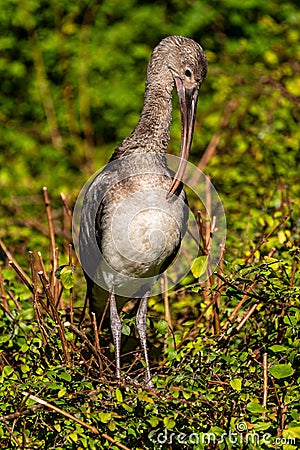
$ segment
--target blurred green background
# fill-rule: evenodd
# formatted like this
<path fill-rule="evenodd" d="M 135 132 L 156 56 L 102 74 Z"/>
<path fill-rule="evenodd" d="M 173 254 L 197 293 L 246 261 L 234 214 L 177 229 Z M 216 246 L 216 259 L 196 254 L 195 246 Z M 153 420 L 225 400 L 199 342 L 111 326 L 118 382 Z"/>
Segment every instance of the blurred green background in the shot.
<path fill-rule="evenodd" d="M 246 448 L 248 441 L 222 441 L 231 431 L 268 432 L 272 440 L 248 447 L 295 449 L 276 438 L 299 437 L 299 270 L 299 184 L 300 22 L 299 1 L 253 0 L 174 0 L 166 1 L 106 0 L 102 1 L 70 0 L 0 0 L 0 124 L 1 128 L 0 175 L 0 238 L 26 273 L 30 274 L 28 250 L 34 250 L 35 272 L 41 268 L 35 251 L 40 251 L 47 270 L 49 266 L 49 231 L 42 190 L 46 185 L 51 199 L 52 215 L 61 264 L 68 264 L 68 244 L 72 239 L 60 192 L 64 193 L 72 207 L 82 187 L 91 175 L 108 161 L 115 147 L 136 126 L 142 106 L 147 64 L 153 49 L 164 36 L 177 34 L 192 37 L 205 48 L 209 66 L 208 75 L 200 90 L 196 126 L 190 161 L 204 168 L 219 193 L 225 209 L 228 224 L 226 250 L 217 272 L 202 285 L 190 274 L 175 291 L 169 293 L 174 333 L 170 333 L 164 318 L 164 303 L 159 295 L 150 300 L 148 333 L 155 384 L 159 389 L 144 395 L 139 384 L 117 385 L 99 380 L 98 359 L 92 362 L 82 341 L 66 331 L 72 362 L 63 357 L 62 338 L 57 324 L 47 312 L 46 299 L 41 297 L 43 329 L 34 316 L 37 289 L 34 296 L 11 269 L 2 271 L 4 282 L 0 281 L 0 313 L 1 399 L 0 437 L 5 448 L 116 448 L 107 434 L 130 448 L 149 449 L 160 448 L 154 438 L 170 429 L 190 436 L 211 430 L 221 439 L 219 448 Z M 84 277 L 79 269 L 74 274 L 74 292 L 65 287 L 62 297 L 67 307 L 59 313 L 63 322 L 75 313 L 74 323 L 78 324 L 85 296 Z M 170 152 L 178 155 L 180 144 L 180 116 L 175 94 Z M 23 391 L 33 393 L 70 413 L 68 418 L 46 407 L 37 408 Z M 77 422 L 75 416 L 95 426 L 101 434 L 95 435 Z M 112 348 L 101 333 L 101 347 L 113 359 Z M 123 323 L 133 331 L 133 318 L 125 314 Z M 139 358 L 134 355 L 133 376 L 140 365 Z M 1 265 L 8 269 L 7 257 L 0 252 Z M 90 319 L 86 319 L 83 330 L 90 335 Z M 50 278 L 57 288 L 57 281 L 51 271 Z M 266 408 L 261 406 L 266 389 Z M 238 436 L 248 439 L 248 432 Z"/>
<path fill-rule="evenodd" d="M 278 207 L 282 193 L 278 187 L 280 182 L 294 203 L 299 199 L 299 98 L 300 92 L 299 69 L 300 47 L 299 43 L 300 13 L 297 1 L 253 0 L 237 0 L 215 1 L 208 0 L 138 1 L 134 0 L 74 1 L 25 0 L 21 1 L 1 0 L 0 14 L 1 128 L 1 237 L 11 249 L 23 253 L 29 249 L 45 245 L 43 224 L 46 220 L 41 187 L 48 186 L 54 209 L 61 210 L 60 192 L 65 192 L 73 205 L 82 186 L 92 173 L 104 164 L 120 141 L 130 133 L 137 123 L 142 106 L 146 69 L 152 49 L 164 36 L 176 34 L 192 37 L 205 48 L 209 65 L 209 72 L 200 92 L 195 136 L 190 161 L 197 164 L 207 148 L 213 151 L 204 172 L 209 174 L 223 201 L 229 225 L 229 245 L 233 253 L 242 246 L 245 229 L 254 235 L 255 228 L 249 230 L 249 217 L 259 218 L 267 209 Z M 178 155 L 180 139 L 179 109 L 175 107 L 170 152 Z M 59 234 L 61 226 L 59 220 L 55 225 Z"/>

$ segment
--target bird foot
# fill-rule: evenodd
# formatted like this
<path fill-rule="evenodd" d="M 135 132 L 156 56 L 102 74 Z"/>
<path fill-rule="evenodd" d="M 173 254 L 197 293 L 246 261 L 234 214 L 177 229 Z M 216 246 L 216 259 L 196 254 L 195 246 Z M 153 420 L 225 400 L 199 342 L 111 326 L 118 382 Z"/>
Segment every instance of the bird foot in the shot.
<path fill-rule="evenodd" d="M 151 389 L 155 388 L 155 387 L 151 379 L 145 379 L 145 383 L 144 387 L 147 389 Z"/>
<path fill-rule="evenodd" d="M 153 380 L 146 378 L 143 384 L 135 379 L 134 379 L 127 375 L 123 381 L 124 381 L 129 384 L 131 384 L 137 387 L 141 387 L 141 386 L 147 389 L 151 389 L 155 388 L 155 386 L 152 381 Z M 119 379 L 119 383 L 123 382 L 122 381 L 122 379 Z"/>

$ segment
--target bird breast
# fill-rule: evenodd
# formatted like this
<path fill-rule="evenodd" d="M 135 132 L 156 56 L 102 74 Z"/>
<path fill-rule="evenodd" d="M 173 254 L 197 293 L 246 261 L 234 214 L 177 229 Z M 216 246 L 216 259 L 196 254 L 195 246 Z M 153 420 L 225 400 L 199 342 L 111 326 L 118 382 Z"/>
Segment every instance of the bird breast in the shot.
<path fill-rule="evenodd" d="M 110 187 L 103 198 L 101 208 L 101 212 L 97 217 L 96 228 L 100 228 L 100 238 L 98 244 L 103 257 L 109 267 L 113 268 L 116 272 L 129 277 L 136 278 L 152 277 L 159 274 L 168 260 L 169 264 L 175 256 L 186 228 L 187 216 L 187 206 L 185 202 L 185 195 L 183 191 L 177 196 L 167 199 L 167 194 L 171 181 L 170 174 L 166 168 L 163 173 L 140 173 L 127 177 Z"/>

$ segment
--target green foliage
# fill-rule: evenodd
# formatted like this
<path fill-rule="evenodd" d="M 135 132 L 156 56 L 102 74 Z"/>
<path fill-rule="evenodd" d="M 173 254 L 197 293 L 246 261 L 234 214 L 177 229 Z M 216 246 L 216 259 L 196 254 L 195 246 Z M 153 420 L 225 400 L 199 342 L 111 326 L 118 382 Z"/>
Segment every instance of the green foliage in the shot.
<path fill-rule="evenodd" d="M 132 0 L 79 1 L 49 2 L 40 0 L 8 1 L 0 7 L 1 139 L 0 163 L 1 173 L 0 237 L 29 276 L 28 250 L 42 252 L 51 289 L 59 306 L 59 312 L 36 272 L 42 271 L 42 256 L 34 253 L 34 279 L 29 287 L 16 278 L 4 254 L 0 282 L 1 307 L 0 312 L 0 438 L 2 448 L 93 449 L 118 447 L 118 442 L 135 449 L 196 448 L 213 448 L 280 448 L 290 450 L 298 448 L 299 430 L 299 208 L 299 82 L 298 75 L 300 14 L 296 1 L 254 0 L 139 2 Z M 196 165 L 206 148 L 206 168 L 224 204 L 228 225 L 228 239 L 222 267 L 207 283 L 198 284 L 197 278 L 204 268 L 202 255 L 195 260 L 186 283 L 170 294 L 173 330 L 163 318 L 164 310 L 161 298 L 151 298 L 149 320 L 154 390 L 144 390 L 139 355 L 132 367 L 124 360 L 124 369 L 130 378 L 118 385 L 111 373 L 109 359 L 113 359 L 106 334 L 100 335 L 101 354 L 93 349 L 92 329 L 87 319 L 83 325 L 83 336 L 77 335 L 65 322 L 78 324 L 84 301 L 84 280 L 78 268 L 75 272 L 68 244 L 71 240 L 68 198 L 72 205 L 86 179 L 107 161 L 117 143 L 131 132 L 138 120 L 142 104 L 147 63 L 153 47 L 165 36 L 172 34 L 188 35 L 203 44 L 210 69 L 200 93 L 197 120 L 191 159 Z M 56 265 L 49 249 L 49 231 L 41 191 L 46 184 L 51 194 L 52 219 L 61 261 Z M 180 113 L 175 109 L 170 152 L 178 154 L 180 135 Z M 129 312 L 123 317 L 123 338 L 133 334 L 134 321 Z M 68 194 L 61 203 L 60 192 Z"/>
<path fill-rule="evenodd" d="M 222 286 L 212 289 L 211 295 L 222 294 L 221 334 L 214 336 L 206 331 L 206 320 L 198 322 L 196 330 L 193 325 L 182 330 L 179 324 L 174 332 L 178 347 L 172 358 L 168 357 L 152 379 L 158 389 L 146 390 L 129 379 L 119 385 L 107 378 L 108 372 L 99 373 L 98 369 L 87 370 L 86 351 L 78 341 L 74 348 L 74 336 L 71 332 L 67 339 L 72 363 L 64 361 L 57 323 L 45 316 L 43 320 L 43 328 L 48 336 L 46 348 L 36 321 L 32 319 L 32 307 L 30 301 L 23 301 L 20 311 L 13 309 L 13 300 L 9 301 L 10 314 L 0 310 L 1 343 L 3 362 L 1 377 L 1 421 L 8 424 L 14 418 L 13 438 L 2 428 L 3 444 L 13 449 L 23 438 L 23 427 L 26 420 L 26 442 L 28 448 L 105 448 L 110 438 L 131 448 L 165 448 L 166 443 L 181 441 L 181 448 L 191 448 L 191 444 L 197 444 L 197 448 L 205 448 L 209 439 L 215 439 L 220 448 L 241 448 L 244 439 L 255 440 L 251 448 L 273 448 L 278 439 L 278 426 L 283 420 L 284 426 L 280 442 L 290 442 L 290 449 L 297 448 L 294 439 L 299 439 L 299 381 L 295 371 L 299 368 L 300 348 L 299 335 L 300 317 L 297 305 L 299 301 L 299 289 L 286 283 L 292 272 L 292 259 L 283 261 L 277 261 L 276 271 L 272 270 L 276 261 L 270 264 L 260 260 L 255 263 L 239 264 Z M 240 328 L 240 324 L 246 310 L 235 319 L 232 314 L 244 295 L 247 290 L 247 310 L 257 303 L 255 314 Z M 262 407 L 263 387 L 263 354 L 267 354 L 268 386 L 267 404 Z M 11 272 L 3 270 L 3 276 L 12 293 L 25 294 L 11 276 Z M 169 329 L 161 319 L 157 330 L 163 334 Z M 174 340 L 170 339 L 164 354 L 169 355 Z M 247 288 L 255 283 L 255 290 Z"/>

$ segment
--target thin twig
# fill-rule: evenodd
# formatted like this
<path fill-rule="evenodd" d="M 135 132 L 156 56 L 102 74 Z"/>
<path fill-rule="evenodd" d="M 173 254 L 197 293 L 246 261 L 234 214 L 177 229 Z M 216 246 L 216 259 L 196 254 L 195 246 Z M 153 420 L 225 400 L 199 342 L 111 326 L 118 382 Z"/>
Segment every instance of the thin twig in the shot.
<path fill-rule="evenodd" d="M 163 299 L 164 303 L 165 315 L 165 319 L 168 325 L 170 330 L 172 330 L 173 329 L 171 317 L 170 306 L 168 292 L 168 282 L 166 273 L 164 273 L 161 279 L 161 283 Z"/>
<path fill-rule="evenodd" d="M 287 405 L 286 403 L 282 403 L 280 410 L 280 424 L 277 431 L 277 436 L 280 437 L 282 436 L 282 431 L 284 430 L 285 426 L 285 421 L 287 409 Z"/>
<path fill-rule="evenodd" d="M 57 412 L 62 415 L 74 421 L 91 430 L 94 434 L 99 434 L 99 431 L 93 426 L 88 424 L 74 416 L 65 411 L 50 403 L 40 398 L 25 391 L 22 394 L 25 396 L 38 403 L 45 406 L 53 411 Z"/>
<path fill-rule="evenodd" d="M 246 291 L 242 298 L 236 306 L 234 310 L 231 314 L 227 321 L 224 325 L 222 329 L 223 333 L 226 330 L 238 313 L 242 306 L 246 301 L 249 297 L 249 293 L 257 283 L 257 280 L 255 280 L 251 285 L 247 287 Z M 221 279 L 221 277 L 218 278 Z"/>
<path fill-rule="evenodd" d="M 45 278 L 47 278 L 47 274 L 45 268 L 45 267 L 42 256 L 41 252 L 37 251 L 39 252 L 37 252 L 40 266 L 41 271 L 42 271 Z"/>
<path fill-rule="evenodd" d="M 7 292 L 9 296 L 13 301 L 15 304 L 18 310 L 21 311 L 23 308 L 22 307 L 11 291 L 10 290 Z"/>
<path fill-rule="evenodd" d="M 259 250 L 263 244 L 265 244 L 272 235 L 290 216 L 292 211 L 289 211 L 289 213 L 283 217 L 280 221 L 267 235 L 263 237 L 259 243 L 251 252 L 249 256 L 244 259 L 244 263 L 246 263 L 253 257 L 257 250 Z"/>
<path fill-rule="evenodd" d="M 54 292 L 53 290 L 55 278 L 55 250 L 56 246 L 55 243 L 55 237 L 51 209 L 51 205 L 48 193 L 47 187 L 43 187 L 43 191 L 44 201 L 45 204 L 48 223 L 49 230 L 50 246 L 50 288 L 52 292 Z"/>
<path fill-rule="evenodd" d="M 0 240 L 0 246 L 2 250 L 6 255 L 12 268 L 15 270 L 23 282 L 29 289 L 29 290 L 33 291 L 33 288 L 32 281 L 22 269 L 16 261 L 13 256 L 9 251 L 2 240 Z"/>
<path fill-rule="evenodd" d="M 63 223 L 64 237 L 69 240 L 67 241 L 69 242 L 71 238 L 72 218 L 72 210 L 70 205 L 68 199 L 64 193 L 60 194 L 63 204 L 64 208 Z M 75 228 L 75 231 L 77 231 L 77 228 Z M 75 227 L 76 227 L 74 223 L 73 225 Z"/>
<path fill-rule="evenodd" d="M 97 361 L 98 361 L 100 373 L 104 372 L 103 371 L 103 365 L 101 357 L 101 349 L 99 339 L 99 333 L 97 328 L 97 324 L 96 315 L 94 312 L 91 312 L 92 322 L 94 333 L 95 342 L 95 346 L 98 356 Z"/>
<path fill-rule="evenodd" d="M 67 342 L 62 324 L 58 313 L 52 293 L 50 289 L 50 286 L 42 271 L 41 270 L 38 274 L 42 283 L 44 289 L 48 300 L 50 304 L 51 309 L 58 327 L 59 332 L 64 353 L 65 357 L 65 359 L 68 363 L 70 360 L 70 356 L 69 354 Z"/>
<path fill-rule="evenodd" d="M 225 284 L 226 285 L 232 288 L 236 292 L 258 300 L 261 300 L 261 297 L 258 295 L 251 292 L 248 292 L 237 287 L 232 283 L 227 280 L 224 276 L 219 273 L 216 273 L 216 276 L 222 280 Z"/>
<path fill-rule="evenodd" d="M 33 297 L 33 306 L 38 326 L 41 333 L 43 344 L 44 347 L 48 344 L 47 339 L 47 334 L 42 322 L 42 317 L 41 312 L 39 307 L 38 298 L 39 292 L 38 294 L 37 279 L 37 273 L 35 265 L 34 255 L 32 251 L 29 251 L 30 263 L 31 273 L 33 281 L 34 288 Z"/>
<path fill-rule="evenodd" d="M 3 425 L 9 433 L 10 434 L 12 439 L 16 442 L 18 448 L 23 448 L 23 446 L 22 445 L 13 432 L 7 425 L 4 421 L 3 423 L 2 421 Z"/>
<path fill-rule="evenodd" d="M 37 272 L 35 266 L 34 255 L 32 251 L 29 251 L 30 264 L 31 274 L 33 282 L 34 289 L 36 289 L 37 279 Z"/>
<path fill-rule="evenodd" d="M 85 299 L 82 311 L 80 317 L 79 323 L 78 325 L 80 329 L 81 325 L 83 322 L 85 316 L 86 308 L 87 310 L 88 299 L 89 301 L 88 297 L 87 292 L 85 298 Z M 100 326 L 99 329 L 100 331 Z"/>
<path fill-rule="evenodd" d="M 61 135 L 52 98 L 51 92 L 47 76 L 45 64 L 42 52 L 40 46 L 38 35 L 36 31 L 31 29 L 32 28 L 27 27 L 28 34 L 28 38 L 31 44 L 32 48 L 32 52 L 33 60 L 37 78 L 37 81 L 43 105 L 46 117 L 50 135 L 53 146 L 57 151 L 62 147 L 63 143 L 62 135 Z M 27 21 L 31 23 L 31 20 Z"/>
<path fill-rule="evenodd" d="M 282 84 L 276 81 L 272 78 L 269 76 L 263 76 L 261 79 L 261 83 L 270 85 L 281 92 L 281 94 L 292 102 L 298 105 L 300 105 L 300 98 L 295 95 L 294 95 L 287 90 Z"/>
<path fill-rule="evenodd" d="M 258 306 L 258 303 L 255 303 L 250 309 L 246 315 L 243 319 L 238 325 L 236 328 L 236 331 L 240 331 L 242 327 L 243 327 L 246 322 L 254 312 Z"/>
<path fill-rule="evenodd" d="M 73 306 L 73 289 L 71 286 L 70 290 L 69 299 L 70 317 L 71 324 L 73 324 L 74 313 Z M 73 267 L 73 253 L 72 244 L 69 244 L 68 248 L 69 266 L 72 267 Z"/>
<path fill-rule="evenodd" d="M 56 246 L 54 250 L 53 268 L 53 272 L 51 277 L 53 284 L 52 290 L 54 299 L 56 304 L 58 305 L 58 309 L 62 309 L 65 313 L 65 309 L 62 297 L 60 295 L 60 285 L 59 280 L 55 277 L 55 273 L 59 266 L 59 250 Z"/>
<path fill-rule="evenodd" d="M 269 354 L 265 353 L 263 355 L 263 381 L 264 379 L 263 388 L 263 396 L 262 407 L 266 409 L 267 409 L 267 405 L 268 385 L 268 360 L 267 362 L 268 355 Z M 262 414 L 263 419 L 265 419 L 266 415 L 266 413 L 264 410 Z"/>
<path fill-rule="evenodd" d="M 228 124 L 231 113 L 237 108 L 238 104 L 238 100 L 232 100 L 226 106 L 222 117 L 220 121 L 219 131 L 214 134 L 205 151 L 198 165 L 198 169 L 202 172 L 216 152 L 217 147 L 219 144 L 221 137 L 221 133 L 222 129 L 226 128 Z M 199 171 L 195 171 L 189 183 L 190 186 L 195 186 L 198 181 L 200 175 Z"/>
<path fill-rule="evenodd" d="M 113 292 L 110 292 L 104 309 L 100 322 L 98 329 L 100 333 L 102 330 L 102 328 L 104 321 L 109 305 L 112 293 Z"/>
<path fill-rule="evenodd" d="M 85 334 L 81 331 L 75 326 L 69 322 L 68 321 L 64 323 L 64 326 L 69 329 L 81 339 L 87 346 L 91 352 L 94 356 L 98 363 L 99 357 L 97 350 L 90 341 Z M 106 360 L 107 359 L 102 353 L 101 355 L 104 360 Z M 111 373 L 113 372 L 109 369 Z M 109 368 L 108 365 L 107 368 Z"/>
<path fill-rule="evenodd" d="M 64 193 L 60 193 L 61 198 L 63 202 L 64 208 L 65 211 L 67 216 L 69 219 L 70 223 L 72 223 L 72 210 L 70 205 L 68 199 Z"/>
<path fill-rule="evenodd" d="M 3 307 L 5 311 L 9 313 L 10 311 L 9 305 L 7 299 L 4 286 L 4 282 L 2 273 L 2 269 L 0 265 L 0 292 L 1 302 L 3 303 Z"/>
<path fill-rule="evenodd" d="M 33 286 L 31 282 L 32 281 L 28 281 L 28 278 L 21 268 L 21 271 L 20 268 L 15 262 L 10 260 L 9 263 L 9 264 L 15 271 L 18 275 L 19 277 L 22 281 L 28 288 L 32 293 L 33 291 Z"/>
<path fill-rule="evenodd" d="M 3 422 L 5 422 L 12 419 L 15 419 L 21 416 L 22 415 L 27 414 L 40 408 L 41 408 L 42 405 L 38 404 L 39 405 L 34 405 L 31 407 L 27 409 L 19 411 L 14 412 L 14 413 L 3 416 L 0 417 L 0 421 Z"/>
<path fill-rule="evenodd" d="M 37 302 L 38 297 L 38 293 L 37 289 L 35 289 L 33 299 L 33 305 L 36 318 L 39 329 L 41 333 L 43 345 L 44 347 L 47 345 L 48 345 L 47 337 L 47 333 L 43 324 L 42 317 L 39 307 L 38 300 Z"/>
<path fill-rule="evenodd" d="M 290 281 L 290 287 L 293 287 L 295 276 L 295 275 L 297 271 L 297 266 L 298 262 L 297 259 L 294 259 L 292 273 Z"/>

